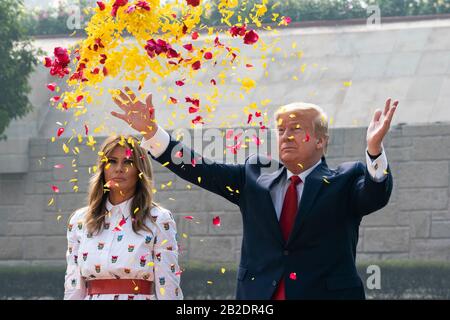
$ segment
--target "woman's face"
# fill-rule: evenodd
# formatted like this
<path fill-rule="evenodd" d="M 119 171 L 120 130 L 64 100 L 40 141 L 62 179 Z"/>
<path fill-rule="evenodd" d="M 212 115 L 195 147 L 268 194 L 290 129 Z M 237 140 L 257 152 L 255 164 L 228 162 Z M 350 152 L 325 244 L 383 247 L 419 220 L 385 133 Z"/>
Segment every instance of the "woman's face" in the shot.
<path fill-rule="evenodd" d="M 111 191 L 122 193 L 122 195 L 129 194 L 130 192 L 134 192 L 139 176 L 138 170 L 133 162 L 133 157 L 129 149 L 126 148 L 119 145 L 114 148 L 107 157 L 108 157 L 108 163 L 105 167 L 104 174 L 106 185 Z M 107 167 L 109 163 L 109 167 Z"/>

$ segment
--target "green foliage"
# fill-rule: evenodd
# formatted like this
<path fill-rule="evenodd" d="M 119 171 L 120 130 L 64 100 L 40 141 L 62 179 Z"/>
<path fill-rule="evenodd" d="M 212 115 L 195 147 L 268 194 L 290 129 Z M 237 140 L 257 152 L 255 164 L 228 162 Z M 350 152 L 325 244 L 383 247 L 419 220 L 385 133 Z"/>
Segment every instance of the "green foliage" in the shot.
<path fill-rule="evenodd" d="M 30 111 L 31 107 L 27 95 L 30 90 L 28 83 L 28 76 L 33 70 L 37 62 L 36 56 L 37 52 L 32 47 L 29 40 L 27 39 L 25 30 L 20 22 L 24 14 L 22 2 L 15 0 L 0 0 L 0 40 L 0 88 L 1 92 L 0 109 L 0 139 L 5 139 L 4 132 L 12 119 L 20 118 Z"/>

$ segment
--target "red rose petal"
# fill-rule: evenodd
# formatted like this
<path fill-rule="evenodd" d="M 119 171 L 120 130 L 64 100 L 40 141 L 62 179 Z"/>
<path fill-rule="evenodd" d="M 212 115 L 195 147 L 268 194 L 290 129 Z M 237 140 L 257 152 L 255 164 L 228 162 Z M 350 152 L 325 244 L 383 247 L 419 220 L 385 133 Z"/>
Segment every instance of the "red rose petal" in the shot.
<path fill-rule="evenodd" d="M 198 123 L 204 124 L 204 122 L 202 122 L 202 119 L 204 119 L 200 116 L 198 116 L 190 122 L 194 123 L 192 124 L 200 124 Z"/>
<path fill-rule="evenodd" d="M 61 127 L 60 127 L 57 132 L 57 136 L 59 137 L 64 133 L 65 129 Z"/>
<path fill-rule="evenodd" d="M 190 114 L 195 113 L 200 110 L 198 109 L 200 108 L 193 107 L 189 107 L 189 112 Z"/>
<path fill-rule="evenodd" d="M 56 102 L 60 100 L 60 96 L 55 96 L 51 98 L 50 101 L 52 102 Z"/>
<path fill-rule="evenodd" d="M 184 86 L 185 82 L 184 84 L 184 81 L 180 80 L 178 80 L 175 82 L 177 86 Z"/>
<path fill-rule="evenodd" d="M 197 40 L 199 36 L 198 32 L 193 32 L 192 34 L 192 38 L 193 40 Z"/>
<path fill-rule="evenodd" d="M 244 37 L 244 43 L 250 45 L 251 45 L 257 42 L 259 38 L 258 34 L 253 30 L 251 30 L 247 32 Z"/>
<path fill-rule="evenodd" d="M 253 140 L 258 147 L 261 143 L 259 138 L 255 135 L 253 136 Z"/>
<path fill-rule="evenodd" d="M 213 58 L 213 54 L 211 52 L 207 52 L 204 54 L 204 58 L 207 60 L 211 60 Z"/>
<path fill-rule="evenodd" d="M 79 95 L 79 97 L 78 95 L 76 99 L 77 103 L 78 103 L 83 100 L 84 96 L 82 95 Z"/>
<path fill-rule="evenodd" d="M 172 97 L 170 97 L 171 102 L 174 104 L 178 103 L 178 100 Z"/>
<path fill-rule="evenodd" d="M 132 150 L 128 148 L 127 148 L 125 152 L 126 156 L 127 159 L 131 158 L 132 154 Z"/>
<path fill-rule="evenodd" d="M 45 67 L 49 68 L 50 67 L 51 67 L 53 62 L 51 58 L 49 57 L 45 57 L 45 61 L 44 63 Z"/>
<path fill-rule="evenodd" d="M 217 216 L 213 218 L 213 225 L 219 227 L 221 222 L 220 218 L 221 217 Z"/>
<path fill-rule="evenodd" d="M 215 85 L 217 84 L 216 81 L 217 80 L 211 79 L 211 81 L 210 81 L 212 85 L 216 86 Z"/>
<path fill-rule="evenodd" d="M 84 126 L 85 130 L 85 134 L 88 135 L 89 129 L 87 125 L 85 124 Z"/>
<path fill-rule="evenodd" d="M 193 70 L 197 70 L 201 68 L 201 63 L 200 61 L 196 61 L 196 62 L 192 64 L 192 68 Z"/>
<path fill-rule="evenodd" d="M 184 218 L 188 220 L 192 220 L 195 218 L 192 216 L 185 216 Z"/>
<path fill-rule="evenodd" d="M 310 140 L 310 136 L 307 131 L 306 134 L 304 141 L 303 139 L 303 142 L 309 142 Z"/>
<path fill-rule="evenodd" d="M 296 273 L 294 272 L 292 273 L 290 273 L 290 279 L 292 280 L 296 280 L 297 278 Z"/>
<path fill-rule="evenodd" d="M 58 187 L 54 185 L 51 187 L 52 189 L 55 193 L 59 193 L 60 191 Z"/>
<path fill-rule="evenodd" d="M 200 0 L 186 0 L 187 4 L 193 7 L 195 7 L 199 5 L 200 4 Z"/>
<path fill-rule="evenodd" d="M 51 91 L 55 91 L 55 89 L 57 85 L 56 83 L 49 83 L 51 84 L 47 84 L 47 88 Z"/>
<path fill-rule="evenodd" d="M 251 122 L 252 118 L 252 116 L 254 115 L 250 114 L 248 116 L 247 124 L 249 124 Z"/>
<path fill-rule="evenodd" d="M 102 1 L 97 1 L 97 4 L 100 10 L 101 11 L 103 11 L 104 10 L 106 6 L 105 5 Z"/>
<path fill-rule="evenodd" d="M 191 44 L 185 44 L 187 45 L 183 45 L 183 49 L 184 48 L 189 51 L 193 51 L 193 45 Z"/>

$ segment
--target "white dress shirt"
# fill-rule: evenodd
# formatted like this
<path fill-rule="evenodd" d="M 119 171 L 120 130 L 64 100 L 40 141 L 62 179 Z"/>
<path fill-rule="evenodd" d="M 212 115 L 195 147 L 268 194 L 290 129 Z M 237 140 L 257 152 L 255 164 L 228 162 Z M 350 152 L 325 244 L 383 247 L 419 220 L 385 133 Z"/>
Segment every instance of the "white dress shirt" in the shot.
<path fill-rule="evenodd" d="M 85 225 L 84 218 L 87 212 L 87 207 L 77 210 L 70 219 L 67 232 L 68 248 L 66 255 L 67 263 L 67 269 L 65 277 L 65 288 L 64 299 L 81 300 L 81 299 L 106 300 L 167 300 L 184 299 L 180 286 L 180 269 L 178 263 L 178 257 L 177 234 L 175 222 L 170 211 L 159 207 L 153 207 L 150 212 L 152 221 L 147 220 L 146 225 L 152 231 L 140 230 L 138 235 L 132 229 L 132 198 L 117 205 L 112 205 L 107 199 L 106 208 L 110 214 L 106 215 L 105 222 L 105 228 L 98 234 L 88 235 Z M 86 281 L 100 279 L 138 279 L 154 281 L 155 294 L 149 295 L 106 294 L 96 295 L 87 295 L 86 288 Z M 121 219 L 125 219 L 125 224 L 120 226 Z"/>
<path fill-rule="evenodd" d="M 156 158 L 163 154 L 166 150 L 170 141 L 170 136 L 165 130 L 160 127 L 159 126 L 155 134 L 152 138 L 141 142 L 141 147 L 149 151 Z M 382 182 L 386 177 L 385 172 L 388 167 L 388 161 L 383 147 L 382 152 L 380 156 L 373 160 L 369 156 L 367 149 L 366 150 L 366 162 L 368 171 L 371 177 L 377 182 Z M 271 197 L 279 220 L 281 213 L 285 194 L 290 183 L 289 178 L 294 174 L 286 169 L 287 175 L 286 179 L 281 180 L 282 185 L 271 189 Z M 298 201 L 300 202 L 306 178 L 321 162 L 323 160 L 319 160 L 316 164 L 298 175 L 303 182 L 297 185 Z M 279 191 L 281 187 L 282 192 Z"/>

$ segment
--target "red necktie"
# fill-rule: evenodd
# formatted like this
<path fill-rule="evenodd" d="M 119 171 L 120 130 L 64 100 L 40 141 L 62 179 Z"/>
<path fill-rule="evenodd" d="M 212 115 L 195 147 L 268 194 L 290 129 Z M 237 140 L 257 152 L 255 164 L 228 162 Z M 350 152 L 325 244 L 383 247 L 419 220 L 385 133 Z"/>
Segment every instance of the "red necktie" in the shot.
<path fill-rule="evenodd" d="M 287 242 L 293 226 L 295 222 L 296 215 L 298 210 L 298 202 L 297 185 L 303 181 L 299 177 L 294 175 L 290 178 L 291 182 L 286 192 L 284 200 L 281 214 L 279 222 L 284 240 Z M 273 296 L 273 300 L 285 300 L 285 290 L 284 275 L 280 280 L 280 281 L 276 290 Z"/>

